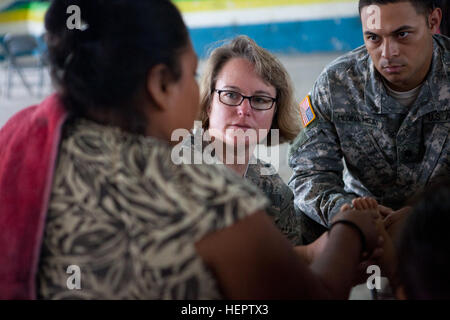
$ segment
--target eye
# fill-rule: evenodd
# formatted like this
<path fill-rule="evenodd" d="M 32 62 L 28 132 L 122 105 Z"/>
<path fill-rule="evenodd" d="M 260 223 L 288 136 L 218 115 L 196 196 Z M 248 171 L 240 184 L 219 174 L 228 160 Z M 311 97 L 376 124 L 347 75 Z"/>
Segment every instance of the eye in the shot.
<path fill-rule="evenodd" d="M 231 91 L 227 91 L 223 93 L 224 97 L 231 99 L 237 99 L 238 97 L 238 93 Z"/>
<path fill-rule="evenodd" d="M 367 38 L 369 40 L 373 42 L 374 42 L 378 41 L 379 37 L 378 36 L 373 34 L 374 35 L 368 35 Z"/>
<path fill-rule="evenodd" d="M 398 35 L 399 38 L 402 39 L 406 38 L 409 34 L 409 32 L 403 31 L 404 32 L 399 32 Z"/>
<path fill-rule="evenodd" d="M 272 102 L 272 99 L 264 96 L 254 96 L 253 99 L 255 103 L 258 103 L 263 104 Z"/>

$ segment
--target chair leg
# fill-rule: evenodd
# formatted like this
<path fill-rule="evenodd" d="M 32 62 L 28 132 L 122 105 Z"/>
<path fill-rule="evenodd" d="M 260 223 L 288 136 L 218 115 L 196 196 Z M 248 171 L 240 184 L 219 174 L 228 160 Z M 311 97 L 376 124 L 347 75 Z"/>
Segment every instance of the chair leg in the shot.
<path fill-rule="evenodd" d="M 10 63 L 8 63 L 7 70 L 7 76 L 6 91 L 6 95 L 9 100 L 11 97 L 11 92 L 12 78 L 12 74 L 13 72 L 12 67 Z"/>
<path fill-rule="evenodd" d="M 40 98 L 41 97 L 43 93 L 44 81 L 44 68 L 41 64 L 41 66 L 39 66 L 40 77 L 39 82 L 39 90 L 38 94 Z"/>
<path fill-rule="evenodd" d="M 7 80 L 7 66 L 8 65 L 4 64 L 0 67 L 0 69 L 2 69 L 1 75 L 2 75 L 0 80 L 1 82 L 0 88 L 1 92 L 0 93 L 0 97 L 5 98 L 6 98 Z"/>
<path fill-rule="evenodd" d="M 15 69 L 19 75 L 20 79 L 21 77 L 22 82 L 27 89 L 30 95 L 32 96 L 33 94 L 32 90 L 30 86 L 26 80 L 21 69 L 17 67 Z"/>

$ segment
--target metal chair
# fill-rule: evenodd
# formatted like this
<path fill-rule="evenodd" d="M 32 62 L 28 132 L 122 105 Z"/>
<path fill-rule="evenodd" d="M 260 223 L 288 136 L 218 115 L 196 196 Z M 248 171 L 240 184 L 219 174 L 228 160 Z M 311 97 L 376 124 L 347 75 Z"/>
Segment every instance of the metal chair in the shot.
<path fill-rule="evenodd" d="M 23 84 L 31 95 L 34 95 L 30 84 L 27 80 L 24 73 L 25 69 L 37 69 L 39 73 L 39 89 L 41 94 L 44 84 L 44 66 L 42 46 L 37 37 L 29 34 L 17 35 L 9 34 L 5 36 L 3 41 L 7 56 L 7 75 L 6 94 L 9 99 L 12 85 L 13 74 L 16 72 L 19 76 Z"/>
<path fill-rule="evenodd" d="M 7 55 L 6 50 L 3 45 L 3 40 L 1 36 L 0 38 L 0 97 L 1 97 L 5 94 L 6 86 L 6 73 L 7 75 L 6 69 L 6 65 Z"/>

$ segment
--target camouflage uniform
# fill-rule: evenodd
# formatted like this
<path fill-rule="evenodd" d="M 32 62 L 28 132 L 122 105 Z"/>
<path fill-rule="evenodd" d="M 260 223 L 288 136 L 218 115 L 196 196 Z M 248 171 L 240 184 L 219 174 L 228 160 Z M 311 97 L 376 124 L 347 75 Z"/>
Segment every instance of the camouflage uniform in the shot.
<path fill-rule="evenodd" d="M 321 74 L 313 87 L 310 98 L 316 117 L 299 135 L 292 144 L 289 157 L 289 165 L 293 168 L 294 173 L 289 183 L 295 194 L 295 204 L 312 219 L 326 226 L 344 203 L 349 203 L 354 197 L 367 196 L 374 197 L 379 203 L 394 209 L 400 209 L 409 198 L 434 181 L 450 175 L 450 39 L 436 34 L 433 41 L 433 55 L 431 69 L 421 88 L 416 100 L 410 107 L 405 107 L 387 94 L 380 75 L 375 69 L 372 61 L 364 46 L 356 49 L 332 62 Z"/>
<path fill-rule="evenodd" d="M 271 164 L 262 161 L 257 159 L 255 164 L 249 164 L 247 171 L 244 177 L 258 187 L 269 199 L 271 204 L 266 210 L 269 215 L 274 219 L 274 222 L 283 234 L 289 239 L 292 244 L 297 245 L 303 244 L 302 237 L 302 230 L 300 216 L 295 210 L 293 193 L 288 186 L 282 179 Z M 261 169 L 264 168 L 273 171 L 273 175 L 261 175 Z"/>
<path fill-rule="evenodd" d="M 287 238 L 293 245 L 300 245 L 304 244 L 301 231 L 303 222 L 300 218 L 300 212 L 296 212 L 294 204 L 294 194 L 288 186 L 282 179 L 271 164 L 262 161 L 258 159 L 253 158 L 247 169 L 244 178 L 250 181 L 259 188 L 270 201 L 270 205 L 266 208 L 266 212 L 273 218 L 274 222 L 278 228 Z M 183 148 L 187 149 L 187 159 L 194 164 L 194 157 L 191 151 L 203 153 L 203 151 L 196 145 L 194 136 L 199 135 L 198 140 L 201 141 L 201 134 L 204 132 L 200 130 L 194 130 L 194 133 L 183 139 Z M 214 157 L 216 165 L 224 165 L 224 164 Z M 202 148 L 204 148 L 209 144 L 203 141 Z M 265 175 L 260 174 L 263 167 Z"/>

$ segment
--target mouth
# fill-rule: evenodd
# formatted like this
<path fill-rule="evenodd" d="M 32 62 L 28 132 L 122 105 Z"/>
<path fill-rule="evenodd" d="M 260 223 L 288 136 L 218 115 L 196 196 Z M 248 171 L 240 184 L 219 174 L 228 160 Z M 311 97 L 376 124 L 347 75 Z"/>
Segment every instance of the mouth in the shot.
<path fill-rule="evenodd" d="M 228 128 L 237 130 L 239 129 L 245 131 L 249 130 L 250 128 L 251 130 L 251 127 L 245 124 L 231 124 L 233 125 L 229 125 Z"/>
<path fill-rule="evenodd" d="M 401 70 L 405 67 L 402 65 L 388 65 L 383 67 L 383 70 L 389 74 L 395 74 L 401 72 Z"/>

